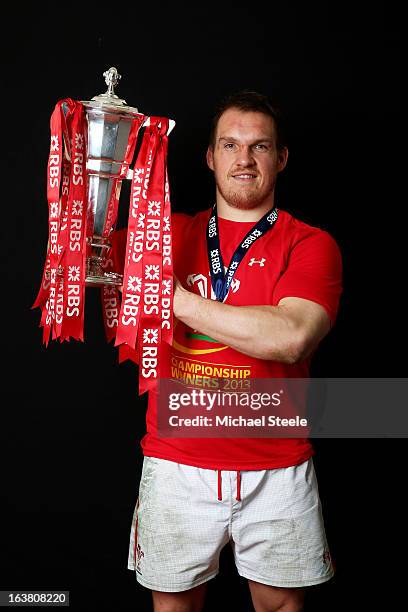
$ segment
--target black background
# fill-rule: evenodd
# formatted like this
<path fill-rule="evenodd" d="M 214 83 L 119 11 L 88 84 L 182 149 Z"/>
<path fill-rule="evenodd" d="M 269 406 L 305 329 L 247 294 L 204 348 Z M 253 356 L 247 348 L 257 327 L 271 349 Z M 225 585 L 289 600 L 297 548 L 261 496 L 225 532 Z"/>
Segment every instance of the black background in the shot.
<path fill-rule="evenodd" d="M 88 99 L 106 89 L 101 72 L 114 65 L 123 76 L 117 93 L 146 114 L 171 116 L 178 123 L 170 138 L 169 167 L 173 211 L 193 212 L 208 207 L 214 200 L 213 178 L 204 161 L 209 123 L 215 105 L 223 95 L 247 87 L 276 97 L 287 112 L 290 151 L 288 167 L 278 181 L 277 204 L 303 220 L 328 230 L 337 239 L 344 257 L 344 292 L 337 324 L 316 355 L 312 373 L 324 377 L 400 377 L 405 370 L 404 272 L 406 219 L 401 178 L 400 17 L 390 3 L 379 4 L 253 3 L 204 3 L 183 6 L 157 3 L 136 6 L 91 4 L 56 10 L 56 5 L 46 3 L 3 13 L 3 95 L 2 129 L 3 171 L 3 306 L 3 393 L 1 425 L 1 589 L 70 589 L 73 610 L 150 610 L 150 592 L 136 584 L 135 576 L 126 569 L 129 530 L 143 461 L 138 443 L 144 432 L 146 397 L 137 397 L 137 372 L 129 362 L 119 367 L 115 348 L 105 345 L 97 290 L 87 290 L 86 342 L 42 347 L 38 313 L 30 310 L 40 282 L 47 238 L 46 169 L 49 145 L 49 116 L 60 98 Z M 311 590 L 306 610 L 400 609 L 396 574 L 404 533 L 401 527 L 405 439 L 330 440 L 315 440 L 315 461 L 330 548 L 338 568 L 334 580 Z M 245 580 L 237 576 L 229 550 L 222 551 L 220 576 L 210 582 L 206 610 L 224 610 L 221 598 L 237 611 L 252 610 Z"/>

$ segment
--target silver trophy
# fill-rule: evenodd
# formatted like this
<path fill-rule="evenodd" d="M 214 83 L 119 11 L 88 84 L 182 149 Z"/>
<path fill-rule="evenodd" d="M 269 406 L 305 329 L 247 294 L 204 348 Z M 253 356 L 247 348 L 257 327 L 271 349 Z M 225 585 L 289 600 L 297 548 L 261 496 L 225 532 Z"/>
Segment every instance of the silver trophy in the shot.
<path fill-rule="evenodd" d="M 132 119 L 140 114 L 137 108 L 128 106 L 125 100 L 121 99 L 114 93 L 114 89 L 121 77 L 113 66 L 103 74 L 108 88 L 106 93 L 93 97 L 91 101 L 81 101 L 85 108 L 88 126 L 87 174 L 88 186 L 87 219 L 93 226 L 93 236 L 91 240 L 91 253 L 86 262 L 86 286 L 115 285 L 121 286 L 124 277 L 120 273 L 106 271 L 106 257 L 111 247 L 109 236 L 115 229 L 116 219 L 109 218 L 109 204 L 113 196 L 119 198 L 123 177 L 120 172 L 127 148 Z M 169 120 L 168 135 L 176 124 L 173 120 Z M 129 170 L 125 179 L 132 179 L 133 171 Z M 150 125 L 148 116 L 142 127 Z"/>

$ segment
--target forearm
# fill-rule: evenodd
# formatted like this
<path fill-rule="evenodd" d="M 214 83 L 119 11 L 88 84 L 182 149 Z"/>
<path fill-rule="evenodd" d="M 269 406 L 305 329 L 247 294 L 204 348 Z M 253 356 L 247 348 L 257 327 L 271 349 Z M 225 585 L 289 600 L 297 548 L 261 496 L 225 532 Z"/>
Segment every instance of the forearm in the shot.
<path fill-rule="evenodd" d="M 204 298 L 184 289 L 177 292 L 175 296 L 174 307 L 175 315 L 189 327 L 198 331 L 247 355 L 261 359 L 273 360 L 288 363 L 294 363 L 299 360 L 300 350 L 300 344 L 299 331 L 282 308 L 269 306 L 233 306 Z"/>

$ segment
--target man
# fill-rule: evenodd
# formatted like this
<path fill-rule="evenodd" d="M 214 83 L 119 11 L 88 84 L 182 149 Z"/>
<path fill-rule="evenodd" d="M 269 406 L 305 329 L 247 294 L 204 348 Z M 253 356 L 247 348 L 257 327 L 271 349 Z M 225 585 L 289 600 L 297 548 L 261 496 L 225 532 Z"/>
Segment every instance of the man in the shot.
<path fill-rule="evenodd" d="M 242 92 L 226 99 L 215 116 L 207 156 L 208 167 L 214 172 L 216 187 L 216 207 L 192 216 L 173 214 L 173 260 L 175 276 L 174 308 L 175 326 L 173 347 L 166 345 L 160 376 L 182 378 L 187 382 L 197 382 L 202 374 L 238 378 L 308 378 L 310 357 L 335 320 L 341 291 L 341 258 L 335 242 L 327 233 L 299 221 L 275 206 L 275 185 L 278 174 L 285 168 L 288 156 L 278 114 L 265 96 L 252 92 Z M 247 578 L 255 610 L 291 612 L 302 610 L 305 587 L 330 580 L 334 572 L 326 540 L 310 442 L 300 438 L 162 438 L 157 430 L 157 397 L 150 393 L 147 417 L 147 433 L 142 440 L 144 462 L 130 538 L 129 569 L 135 570 L 138 582 L 151 589 L 156 611 L 201 611 L 207 582 L 218 573 L 219 553 L 226 543 L 231 543 L 239 575 Z M 250 238 L 245 249 L 238 248 L 254 227 L 262 228 Z M 231 274 L 221 274 L 231 261 Z"/>

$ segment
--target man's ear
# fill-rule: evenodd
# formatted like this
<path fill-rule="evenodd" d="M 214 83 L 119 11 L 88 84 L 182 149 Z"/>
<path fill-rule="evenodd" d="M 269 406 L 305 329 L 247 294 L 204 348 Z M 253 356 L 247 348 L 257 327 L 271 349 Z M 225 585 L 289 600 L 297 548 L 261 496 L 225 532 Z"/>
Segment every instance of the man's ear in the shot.
<path fill-rule="evenodd" d="M 214 171 L 214 162 L 213 149 L 210 145 L 207 150 L 206 158 L 209 168 Z"/>
<path fill-rule="evenodd" d="M 288 157 L 289 152 L 287 147 L 283 147 L 279 150 L 278 155 L 278 172 L 281 172 L 285 167 L 287 163 Z"/>

